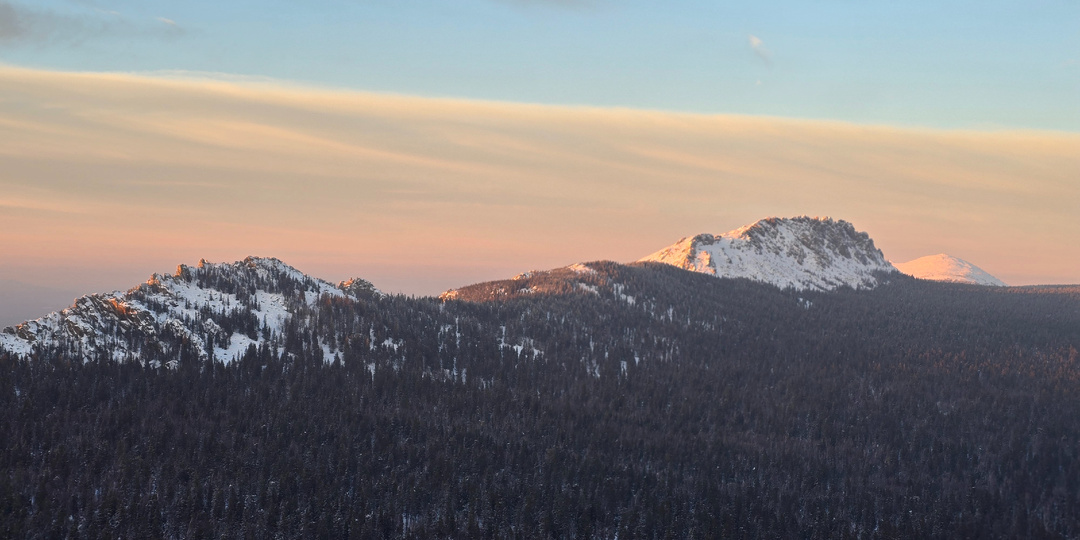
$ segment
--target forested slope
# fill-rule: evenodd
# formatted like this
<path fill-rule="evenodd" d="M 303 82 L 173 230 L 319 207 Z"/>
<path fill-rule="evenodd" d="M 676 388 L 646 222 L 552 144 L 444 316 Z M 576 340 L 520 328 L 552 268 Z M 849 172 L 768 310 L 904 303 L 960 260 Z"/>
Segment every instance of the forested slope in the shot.
<path fill-rule="evenodd" d="M 275 333 L 233 305 L 214 324 L 249 337 L 250 345 L 234 362 L 217 361 L 205 342 L 171 336 L 161 358 L 117 323 L 110 339 L 126 339 L 143 357 L 125 362 L 98 355 L 88 360 L 64 348 L 39 349 L 29 357 L 0 353 L 0 445 L 0 537 L 498 537 L 615 538 L 714 537 L 1078 537 L 1080 524 L 1080 287 L 998 288 L 924 282 L 889 274 L 874 291 L 799 292 L 687 272 L 660 264 L 593 263 L 464 288 L 438 299 L 365 294 L 327 294 L 292 302 L 292 288 L 277 289 L 291 313 Z M 208 314 L 197 314 L 185 327 L 200 328 Z"/>

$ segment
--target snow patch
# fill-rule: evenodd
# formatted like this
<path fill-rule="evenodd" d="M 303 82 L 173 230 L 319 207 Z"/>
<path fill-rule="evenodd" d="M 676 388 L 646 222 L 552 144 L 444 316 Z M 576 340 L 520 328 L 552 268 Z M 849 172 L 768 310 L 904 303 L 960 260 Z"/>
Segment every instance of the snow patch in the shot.
<path fill-rule="evenodd" d="M 258 341 L 252 339 L 245 335 L 238 333 L 234 333 L 229 339 L 229 344 L 227 348 L 215 347 L 214 352 L 214 359 L 217 361 L 227 365 L 233 361 L 239 359 L 247 350 L 252 345 L 258 346 Z"/>
<path fill-rule="evenodd" d="M 20 338 L 14 334 L 4 333 L 0 333 L 0 349 L 5 350 L 14 355 L 22 357 L 29 357 L 33 352 L 33 346 L 32 342 Z"/>
<path fill-rule="evenodd" d="M 596 270 L 584 264 L 580 263 L 576 263 L 565 267 L 568 269 L 576 273 L 581 274 L 597 274 Z"/>
<path fill-rule="evenodd" d="M 600 295 L 599 289 L 597 286 L 589 284 L 579 282 L 575 285 L 579 288 L 585 291 L 598 296 Z"/>

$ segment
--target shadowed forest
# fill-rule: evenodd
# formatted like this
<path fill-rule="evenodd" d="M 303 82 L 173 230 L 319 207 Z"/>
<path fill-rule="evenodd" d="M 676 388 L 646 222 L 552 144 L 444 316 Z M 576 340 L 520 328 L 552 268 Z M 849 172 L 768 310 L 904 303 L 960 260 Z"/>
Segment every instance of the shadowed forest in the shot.
<path fill-rule="evenodd" d="M 1079 537 L 1080 520 L 1080 287 L 996 288 L 924 282 L 897 275 L 873 291 L 796 292 L 745 281 L 717 278 L 652 264 L 591 263 L 588 268 L 564 269 L 467 287 L 442 300 L 365 293 L 291 304 L 293 315 L 274 345 L 253 346 L 231 363 L 212 362 L 176 335 L 168 356 L 147 345 L 133 361 L 85 357 L 70 345 L 39 351 L 30 359 L 0 356 L 0 536 L 11 538 L 846 538 Z M 226 335 L 266 332 L 249 311 L 240 308 L 214 319 Z M 243 295 L 243 277 L 207 274 L 203 284 Z M 119 323 L 108 330 L 133 343 L 150 339 Z M 325 343 L 342 352 L 326 358 Z"/>

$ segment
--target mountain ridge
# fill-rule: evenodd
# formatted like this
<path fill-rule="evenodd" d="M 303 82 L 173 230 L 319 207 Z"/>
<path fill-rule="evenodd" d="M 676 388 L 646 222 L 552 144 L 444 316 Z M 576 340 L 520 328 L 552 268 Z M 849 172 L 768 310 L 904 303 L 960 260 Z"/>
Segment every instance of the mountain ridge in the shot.
<path fill-rule="evenodd" d="M 55 327 L 64 340 L 37 344 L 28 359 L 0 351 L 0 403 L 4 408 L 0 470 L 0 493 L 27 513 L 0 515 L 12 538 L 38 534 L 143 537 L 325 536 L 343 537 L 511 537 L 548 520 L 540 537 L 689 537 L 704 531 L 732 537 L 1024 537 L 1033 521 L 1057 537 L 1080 537 L 1080 512 L 1059 486 L 1080 476 L 1075 453 L 1080 435 L 1080 287 L 1005 288 L 930 282 L 895 273 L 872 290 L 797 291 L 747 279 L 722 279 L 660 263 L 592 262 L 464 288 L 451 300 L 376 294 L 359 280 L 335 285 L 308 277 L 279 261 L 253 258 L 234 263 L 189 265 L 128 291 L 89 297 Z"/>
<path fill-rule="evenodd" d="M 40 349 L 65 349 L 84 358 L 107 357 L 117 361 L 137 359 L 148 354 L 155 358 L 172 358 L 185 347 L 198 357 L 228 363 L 251 347 L 280 346 L 283 327 L 292 318 L 309 316 L 314 303 L 325 297 L 332 299 L 381 297 L 382 293 L 365 279 L 355 278 L 335 284 L 308 275 L 276 258 L 252 256 L 232 263 L 210 263 L 203 259 L 193 266 L 181 264 L 172 275 L 153 274 L 146 282 L 126 291 L 85 295 L 66 308 L 0 331 L 0 349 L 25 357 Z M 887 261 L 868 235 L 844 220 L 805 217 L 766 218 L 721 235 L 703 234 L 685 238 L 632 264 L 661 264 L 715 277 L 740 278 L 795 291 L 832 291 L 840 288 L 873 289 L 901 272 Z M 595 270 L 615 262 L 578 263 L 554 270 L 526 272 L 507 280 L 479 283 L 444 292 L 437 300 L 492 301 L 531 295 L 578 293 L 609 296 L 623 303 L 646 302 Z M 327 359 L 342 353 L 336 339 L 330 337 L 318 345 Z M 380 341 L 395 343 L 393 335 Z"/>
<path fill-rule="evenodd" d="M 720 235 L 704 234 L 684 238 L 674 244 L 638 260 L 666 263 L 687 270 L 723 277 L 740 277 L 772 284 L 781 288 L 790 287 L 799 290 L 832 290 L 839 287 L 872 288 L 879 284 L 877 272 L 891 273 L 897 270 L 886 260 L 867 233 L 858 231 L 848 221 L 802 216 L 793 218 L 766 218 Z"/>
<path fill-rule="evenodd" d="M 199 356 L 227 363 L 250 346 L 261 346 L 277 335 L 300 303 L 311 304 L 323 295 L 334 297 L 382 294 L 366 280 L 354 279 L 336 285 L 307 275 L 275 258 L 250 256 L 234 263 L 210 263 L 203 259 L 195 266 L 180 264 L 172 275 L 153 274 L 147 281 L 128 290 L 85 295 L 77 299 L 72 306 L 4 329 L 0 334 L 0 348 L 26 357 L 37 349 L 53 347 L 79 351 L 84 358 L 105 357 L 118 361 L 136 359 L 145 352 L 158 356 L 179 355 L 181 346 L 187 346 Z"/>

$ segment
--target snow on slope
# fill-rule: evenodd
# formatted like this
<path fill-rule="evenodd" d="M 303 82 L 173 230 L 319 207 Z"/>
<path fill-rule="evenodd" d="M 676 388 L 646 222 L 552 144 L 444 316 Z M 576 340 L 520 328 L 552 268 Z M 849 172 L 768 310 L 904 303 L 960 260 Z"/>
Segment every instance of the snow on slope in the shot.
<path fill-rule="evenodd" d="M 903 263 L 896 263 L 895 267 L 904 273 L 920 279 L 994 286 L 1007 286 L 1007 284 L 976 266 L 964 260 L 945 254 L 937 254 L 923 257 Z"/>
<path fill-rule="evenodd" d="M 138 361 L 144 348 L 178 358 L 185 344 L 199 356 L 227 363 L 245 352 L 250 345 L 258 346 L 280 337 L 287 320 L 325 295 L 338 297 L 380 293 L 364 280 L 350 280 L 337 286 L 312 278 L 276 259 L 250 257 L 235 263 L 212 264 L 201 261 L 196 267 L 180 265 L 174 275 L 154 275 L 145 283 L 126 292 L 90 295 L 77 299 L 73 306 L 0 332 L 0 348 L 22 357 L 46 350 L 61 350 L 83 359 L 108 358 L 117 361 Z"/>
<path fill-rule="evenodd" d="M 721 235 L 703 234 L 687 238 L 639 260 L 665 263 L 689 270 L 723 277 L 746 278 L 783 288 L 829 290 L 844 286 L 856 288 L 872 288 L 878 284 L 878 272 L 892 273 L 896 271 L 865 232 L 858 232 L 849 222 L 827 218 L 796 217 L 792 218 L 768 218 Z"/>

